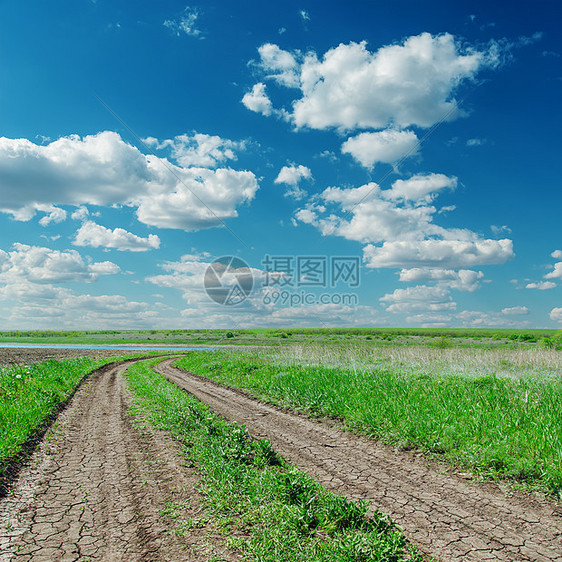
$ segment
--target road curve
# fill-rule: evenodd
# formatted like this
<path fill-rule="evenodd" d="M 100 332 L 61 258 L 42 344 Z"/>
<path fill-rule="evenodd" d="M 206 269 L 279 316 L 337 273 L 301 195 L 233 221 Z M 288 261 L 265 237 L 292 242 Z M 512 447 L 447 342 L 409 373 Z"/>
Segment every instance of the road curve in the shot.
<path fill-rule="evenodd" d="M 207 559 L 200 544 L 213 542 L 213 531 L 208 528 L 192 529 L 185 538 L 169 532 L 175 526 L 162 512 L 169 502 L 185 506 L 182 517 L 195 516 L 202 510 L 195 489 L 199 481 L 199 474 L 184 465 L 176 444 L 163 433 L 152 429 L 148 424 L 140 424 L 128 413 L 132 398 L 122 374 L 128 364 L 118 364 L 103 368 L 94 373 L 77 392 L 66 409 L 57 419 L 56 426 L 35 454 L 29 470 L 24 470 L 8 496 L 0 501 L 0 562 L 11 560 L 41 562 L 89 560 L 118 561 L 183 561 Z M 219 549 L 222 560 L 239 560 L 237 555 Z"/>
<path fill-rule="evenodd" d="M 562 561 L 562 517 L 554 504 L 546 500 L 516 493 L 509 495 L 495 484 L 479 484 L 450 473 L 446 474 L 436 465 L 408 453 L 395 451 L 374 441 L 345 432 L 328 423 L 312 420 L 301 415 L 285 411 L 251 398 L 241 391 L 223 386 L 174 367 L 174 358 L 159 363 L 157 370 L 177 385 L 210 406 L 226 419 L 245 425 L 256 438 L 268 438 L 280 454 L 329 489 L 355 499 L 368 499 L 372 508 L 388 513 L 404 530 L 406 536 L 426 554 L 443 561 Z"/>

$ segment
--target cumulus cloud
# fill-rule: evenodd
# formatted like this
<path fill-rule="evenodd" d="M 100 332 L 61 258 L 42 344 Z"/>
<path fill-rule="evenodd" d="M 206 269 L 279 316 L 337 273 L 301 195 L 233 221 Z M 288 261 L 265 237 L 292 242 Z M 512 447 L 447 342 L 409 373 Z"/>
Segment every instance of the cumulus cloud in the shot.
<path fill-rule="evenodd" d="M 552 272 L 549 273 L 544 276 L 547 279 L 562 279 L 562 262 L 558 262 L 554 264 L 554 268 Z"/>
<path fill-rule="evenodd" d="M 246 107 L 248 109 L 254 112 L 267 116 L 271 115 L 273 112 L 273 108 L 272 103 L 266 92 L 266 87 L 264 83 L 258 83 L 253 86 L 251 91 L 246 93 L 242 98 L 242 102 Z"/>
<path fill-rule="evenodd" d="M 100 275 L 107 275 L 114 274 L 120 271 L 120 267 L 110 261 L 90 263 L 86 263 L 82 257 L 76 250 L 72 250 L 64 252 L 43 247 L 32 246 L 16 243 L 10 252 L 0 251 L 0 283 L 7 285 L 21 285 L 26 283 L 47 284 L 52 284 L 77 281 L 90 282 L 97 280 Z"/>
<path fill-rule="evenodd" d="M 121 295 L 100 295 L 78 294 L 67 288 L 46 284 L 38 284 L 23 280 L 19 285 L 8 285 L 0 288 L 0 299 L 8 302 L 11 307 L 0 320 L 0 324 L 6 329 L 15 325 L 31 329 L 52 328 L 54 318 L 57 325 L 69 329 L 83 329 L 85 325 L 90 329 L 104 329 L 120 327 L 125 329 L 154 327 L 162 321 L 146 302 L 132 301 Z M 167 319 L 169 325 L 173 325 L 173 319 Z"/>
<path fill-rule="evenodd" d="M 515 307 L 510 307 L 502 309 L 502 314 L 507 315 L 528 315 L 529 313 L 529 309 L 525 306 L 513 306 Z"/>
<path fill-rule="evenodd" d="M 365 243 L 364 258 L 368 267 L 399 267 L 405 269 L 428 267 L 447 269 L 462 269 L 475 266 L 502 263 L 513 257 L 513 245 L 510 239 L 496 240 L 484 239 L 468 229 L 445 228 L 435 224 L 434 219 L 438 209 L 431 203 L 444 188 L 455 188 L 457 179 L 440 174 L 415 175 L 407 180 L 396 180 L 390 189 L 383 190 L 374 182 L 355 188 L 329 187 L 304 208 L 297 211 L 295 217 L 298 221 L 315 226 L 324 236 L 335 235 Z"/>
<path fill-rule="evenodd" d="M 408 313 L 406 314 L 443 311 L 456 309 L 456 304 L 453 300 L 447 287 L 437 286 L 417 285 L 419 286 L 410 287 L 403 289 L 396 289 L 393 293 L 387 294 L 379 299 L 381 303 L 385 308 L 387 312 L 396 313 Z"/>
<path fill-rule="evenodd" d="M 112 230 L 97 224 L 92 221 L 85 221 L 77 232 L 73 242 L 77 246 L 84 246 L 114 248 L 120 251 L 127 251 L 140 252 L 152 249 L 158 249 L 160 246 L 160 240 L 158 236 L 151 234 L 146 238 L 139 237 L 121 228 L 116 228 Z"/>
<path fill-rule="evenodd" d="M 51 205 L 41 205 L 37 207 L 37 211 L 43 211 L 47 214 L 38 221 L 41 226 L 48 226 L 51 222 L 58 223 L 62 222 L 66 220 L 67 214 L 65 210 Z"/>
<path fill-rule="evenodd" d="M 400 179 L 395 181 L 387 195 L 390 199 L 403 199 L 411 201 L 420 201 L 428 203 L 432 201 L 442 189 L 455 189 L 457 185 L 457 177 L 449 177 L 443 174 L 432 173 L 423 175 L 419 174 L 405 180 Z"/>
<path fill-rule="evenodd" d="M 527 284 L 525 288 L 530 289 L 547 290 L 555 288 L 557 286 L 556 283 L 548 281 L 542 281 L 538 282 L 532 282 Z"/>
<path fill-rule="evenodd" d="M 472 240 L 433 240 L 404 241 L 398 240 L 384 242 L 381 246 L 367 245 L 364 249 L 364 257 L 368 267 L 376 268 L 385 267 L 437 267 L 460 268 L 469 266 L 501 264 L 514 257 L 512 240 L 494 240 L 480 239 L 476 237 Z"/>
<path fill-rule="evenodd" d="M 128 329 L 152 327 L 163 324 L 179 326 L 173 318 L 160 318 L 162 307 L 151 309 L 149 303 L 126 299 L 123 295 L 109 294 L 79 294 L 75 289 L 77 283 L 90 283 L 102 276 L 119 273 L 120 269 L 116 264 L 109 261 L 93 262 L 83 258 L 76 250 L 60 251 L 16 243 L 10 252 L 0 251 L 0 304 L 2 308 L 0 323 L 5 329 L 15 326 L 32 329 L 51 328 L 56 318 L 56 325 L 68 329 L 104 329 L 120 327 Z M 66 283 L 72 283 L 74 288 L 67 287 Z"/>
<path fill-rule="evenodd" d="M 176 169 L 181 180 L 170 189 L 160 192 L 152 191 L 146 195 L 138 197 L 137 218 L 143 223 L 160 228 L 182 229 L 188 231 L 220 226 L 224 219 L 238 216 L 237 207 L 241 204 L 252 200 L 258 188 L 256 177 L 252 172 L 220 168 L 216 170 L 202 168 Z"/>
<path fill-rule="evenodd" d="M 312 180 L 312 175 L 311 171 L 307 166 L 299 165 L 283 166 L 274 182 L 277 184 L 284 184 L 290 187 L 285 193 L 285 196 L 294 198 L 295 199 L 301 199 L 307 195 L 306 191 L 299 187 L 300 181 L 304 179 L 308 180 Z"/>
<path fill-rule="evenodd" d="M 403 158 L 413 156 L 418 153 L 418 139 L 415 133 L 411 131 L 401 131 L 393 129 L 389 129 L 378 132 L 374 132 L 362 133 L 357 136 L 348 138 L 342 145 L 341 151 L 345 154 L 349 154 L 363 166 L 371 170 L 377 162 L 392 164 Z"/>
<path fill-rule="evenodd" d="M 498 65 L 498 45 L 492 45 L 487 51 L 479 51 L 473 48 L 465 48 L 450 34 L 434 35 L 424 33 L 407 38 L 402 44 L 384 46 L 374 52 L 368 51 L 366 42 L 343 44 L 329 50 L 320 58 L 313 50 L 306 53 L 284 51 L 274 45 L 268 45 L 265 55 L 275 52 L 275 58 L 261 57 L 261 66 L 268 77 L 283 85 L 298 86 L 302 97 L 292 102 L 290 118 L 296 126 L 323 129 L 333 127 L 343 130 L 396 127 L 403 128 L 411 126 L 428 127 L 444 119 L 451 120 L 462 114 L 454 95 L 457 88 L 464 81 L 473 79 L 481 68 Z M 287 74 L 279 67 L 279 60 L 290 61 L 290 56 L 295 61 L 290 70 L 291 80 L 286 79 Z M 271 103 L 267 97 L 267 112 L 258 111 L 267 115 L 272 114 Z M 254 98 L 259 93 L 265 95 L 261 82 Z"/>
<path fill-rule="evenodd" d="M 258 48 L 261 69 L 267 73 L 266 78 L 272 79 L 281 85 L 289 87 L 299 87 L 299 65 L 295 56 L 289 52 L 281 49 L 275 44 L 267 43 Z"/>
<path fill-rule="evenodd" d="M 61 138 L 46 145 L 37 145 L 26 139 L 14 139 L 0 138 L 0 182 L 2 189 L 0 212 L 10 213 L 16 220 L 29 221 L 37 211 L 53 205 L 125 205 L 135 208 L 140 221 L 155 227 L 191 230 L 220 226 L 224 219 L 237 216 L 237 206 L 252 200 L 258 188 L 256 176 L 251 171 L 238 171 L 228 168 L 181 167 L 163 158 L 141 153 L 138 149 L 123 141 L 118 133 L 105 131 L 82 138 L 76 135 Z M 206 156 L 217 160 L 218 154 Z"/>
<path fill-rule="evenodd" d="M 89 210 L 87 207 L 83 206 L 79 206 L 76 210 L 72 212 L 71 217 L 74 220 L 82 221 L 86 219 L 90 215 Z"/>
<path fill-rule="evenodd" d="M 552 257 L 555 259 L 562 259 L 562 250 L 556 250 L 551 253 L 551 257 Z"/>
<path fill-rule="evenodd" d="M 551 320 L 555 321 L 560 322 L 562 323 L 562 308 L 553 308 L 551 312 L 550 311 L 550 316 Z"/>
<path fill-rule="evenodd" d="M 403 282 L 435 281 L 442 286 L 452 289 L 473 292 L 481 286 L 479 282 L 484 276 L 483 272 L 463 269 L 457 271 L 450 269 L 428 268 L 419 268 L 401 269 L 399 276 L 399 280 Z"/>
<path fill-rule="evenodd" d="M 174 137 L 174 139 L 166 139 L 161 141 L 152 137 L 143 140 L 146 144 L 156 149 L 164 149 L 169 148 L 172 156 L 178 164 L 184 167 L 196 166 L 213 168 L 228 160 L 237 160 L 237 152 L 245 149 L 245 141 L 233 141 L 229 139 L 224 139 L 218 136 L 199 133 L 195 133 L 191 135 L 184 134 Z"/>

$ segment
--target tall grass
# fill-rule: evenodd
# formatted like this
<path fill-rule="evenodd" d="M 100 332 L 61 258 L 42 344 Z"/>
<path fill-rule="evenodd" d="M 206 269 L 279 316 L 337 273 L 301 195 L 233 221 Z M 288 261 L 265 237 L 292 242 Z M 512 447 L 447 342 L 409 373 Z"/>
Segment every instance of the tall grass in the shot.
<path fill-rule="evenodd" d="M 443 345 L 404 346 L 374 345 L 368 347 L 353 345 L 328 346 L 322 345 L 296 345 L 271 351 L 268 356 L 272 362 L 281 365 L 318 365 L 349 368 L 361 370 L 373 368 L 394 369 L 409 373 L 421 373 L 441 375 L 454 374 L 472 377 L 488 375 L 519 378 L 536 375 L 550 377 L 562 377 L 562 354 L 552 349 L 534 347 L 524 348 L 510 348 L 502 345 L 492 349 L 454 347 L 445 339 Z"/>
<path fill-rule="evenodd" d="M 265 562 L 314 562 L 318 561 L 343 562 L 356 561 L 379 562 L 422 561 L 414 547 L 407 544 L 403 535 L 387 517 L 378 512 L 367 517 L 367 503 L 353 502 L 324 490 L 303 473 L 292 467 L 276 454 L 267 441 L 253 441 L 245 430 L 213 414 L 209 408 L 152 370 L 151 366 L 156 360 L 133 364 L 127 371 L 129 386 L 138 397 L 132 411 L 147 413 L 151 422 L 157 427 L 168 431 L 183 444 L 186 456 L 201 472 L 203 493 L 221 528 L 231 533 L 230 545 L 243 551 L 244 559 Z"/>
<path fill-rule="evenodd" d="M 548 371 L 547 364 L 560 360 L 545 352 L 533 368 L 523 369 L 525 376 L 517 376 L 517 362 L 521 360 L 521 355 L 498 356 L 499 366 L 508 367 L 502 362 L 509 361 L 509 373 L 495 371 L 490 363 L 484 367 L 477 362 L 481 356 L 474 356 L 469 363 L 459 364 L 457 355 L 446 356 L 443 365 L 428 363 L 427 368 L 410 357 L 384 357 L 382 361 L 366 362 L 357 357 L 351 362 L 342 361 L 341 356 L 328 358 L 332 367 L 318 364 L 320 357 L 302 356 L 310 351 L 300 350 L 288 355 L 284 352 L 267 356 L 249 353 L 203 352 L 189 354 L 177 362 L 178 366 L 220 382 L 245 389 L 259 397 L 282 405 L 300 409 L 314 415 L 327 415 L 341 419 L 349 429 L 365 432 L 388 443 L 405 448 L 415 448 L 440 455 L 447 460 L 488 476 L 499 476 L 539 486 L 560 497 L 562 488 L 562 379 L 556 371 Z"/>

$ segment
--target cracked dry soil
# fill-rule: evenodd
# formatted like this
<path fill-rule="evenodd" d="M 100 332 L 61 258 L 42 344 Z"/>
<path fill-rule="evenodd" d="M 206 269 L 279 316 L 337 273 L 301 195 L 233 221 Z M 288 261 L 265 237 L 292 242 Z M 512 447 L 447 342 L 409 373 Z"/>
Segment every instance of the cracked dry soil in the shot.
<path fill-rule="evenodd" d="M 214 411 L 227 419 L 244 425 L 255 437 L 269 439 L 277 452 L 330 490 L 352 498 L 369 500 L 372 509 L 378 509 L 390 515 L 403 529 L 409 540 L 419 546 L 421 551 L 442 561 L 562 561 L 562 517 L 553 503 L 541 498 L 507 491 L 492 483 L 485 484 L 472 482 L 459 475 L 443 473 L 442 467 L 405 452 L 395 451 L 374 441 L 342 431 L 330 423 L 312 420 L 301 415 L 285 411 L 251 398 L 241 391 L 223 386 L 174 367 L 172 359 L 161 362 L 157 369 L 171 381 L 210 406 Z"/>
<path fill-rule="evenodd" d="M 128 411 L 132 398 L 122 374 L 128 364 L 107 366 L 97 371 L 82 385 L 32 458 L 28 467 L 22 471 L 7 497 L 0 500 L 0 562 L 32 560 L 42 562 L 85 560 L 122 561 L 175 561 L 206 560 L 215 554 L 219 560 L 240 560 L 237 555 L 220 547 L 221 540 L 210 525 L 197 525 L 183 536 L 168 532 L 183 518 L 205 522 L 205 514 L 197 487 L 200 479 L 195 470 L 184 465 L 176 444 L 167 435 L 132 417 Z M 173 502 L 175 519 L 171 519 L 162 512 L 171 506 L 168 502 Z"/>

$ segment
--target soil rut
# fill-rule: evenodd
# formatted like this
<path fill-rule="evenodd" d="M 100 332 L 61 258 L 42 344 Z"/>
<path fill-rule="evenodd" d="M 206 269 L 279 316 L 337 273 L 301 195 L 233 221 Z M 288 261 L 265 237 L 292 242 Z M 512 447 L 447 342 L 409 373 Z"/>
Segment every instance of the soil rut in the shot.
<path fill-rule="evenodd" d="M 426 554 L 444 561 L 455 560 L 478 561 L 486 560 L 507 561 L 562 561 L 562 519 L 556 511 L 556 507 L 548 501 L 518 493 L 508 495 L 498 485 L 469 482 L 458 475 L 445 474 L 435 465 L 407 453 L 394 451 L 371 440 L 345 432 L 326 423 L 312 420 L 300 415 L 284 411 L 249 397 L 240 391 L 226 387 L 172 366 L 173 360 L 165 360 L 156 369 L 177 385 L 212 407 L 214 411 L 228 419 L 245 425 L 255 437 L 269 439 L 277 451 L 292 463 L 312 476 L 328 489 L 355 499 L 368 499 L 372 509 L 378 509 L 390 515 L 404 530 L 406 536 Z"/>
<path fill-rule="evenodd" d="M 161 514 L 169 501 L 186 508 L 176 514 L 195 517 L 202 511 L 194 489 L 200 480 L 196 472 L 183 466 L 176 444 L 162 432 L 155 431 L 146 424 L 135 423 L 128 412 L 131 396 L 122 375 L 127 365 L 123 364 L 101 368 L 77 391 L 68 408 L 58 417 L 56 426 L 36 453 L 29 469 L 22 472 L 11 493 L 0 502 L 0 561 L 20 560 L 47 561 L 101 560 L 108 561 L 182 561 L 207 559 L 203 551 L 214 538 L 209 529 L 193 529 L 185 539 L 165 532 L 174 527 L 174 523 Z M 228 552 L 221 552 L 220 560 L 234 560 L 239 558 Z"/>

